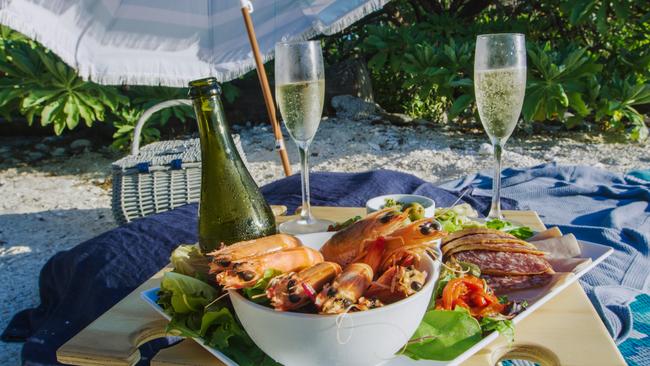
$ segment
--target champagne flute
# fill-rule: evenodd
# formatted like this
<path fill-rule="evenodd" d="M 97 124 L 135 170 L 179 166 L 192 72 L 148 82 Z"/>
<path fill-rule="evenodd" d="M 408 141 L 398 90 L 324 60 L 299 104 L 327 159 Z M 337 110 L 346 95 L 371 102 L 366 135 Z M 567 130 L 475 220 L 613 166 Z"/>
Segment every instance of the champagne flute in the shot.
<path fill-rule="evenodd" d="M 493 147 L 495 162 L 492 202 L 488 218 L 493 219 L 503 219 L 500 206 L 501 172 L 501 158 L 505 144 L 516 126 L 521 110 L 525 93 L 526 81 L 526 61 L 525 38 L 523 34 L 510 34 L 504 33 L 479 35 L 476 41 L 474 71 L 474 84 L 476 101 L 480 119 Z"/>
<path fill-rule="evenodd" d="M 285 126 L 298 148 L 300 155 L 301 167 L 302 206 L 300 214 L 300 218 L 282 223 L 279 227 L 280 232 L 295 234 L 300 234 L 327 231 L 331 221 L 319 219 L 312 216 L 310 204 L 308 150 L 320 123 L 324 101 L 325 88 L 323 58 L 320 42 L 315 41 L 280 43 L 275 44 L 275 74 L 276 96 Z"/>

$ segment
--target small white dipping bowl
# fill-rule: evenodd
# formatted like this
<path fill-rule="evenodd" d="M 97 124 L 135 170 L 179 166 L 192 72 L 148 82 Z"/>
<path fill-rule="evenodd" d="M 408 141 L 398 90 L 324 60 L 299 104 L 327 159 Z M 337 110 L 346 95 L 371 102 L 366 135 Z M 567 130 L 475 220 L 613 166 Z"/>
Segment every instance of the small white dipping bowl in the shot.
<path fill-rule="evenodd" d="M 407 203 L 416 202 L 422 205 L 425 210 L 425 218 L 431 218 L 435 216 L 435 207 L 436 209 L 435 201 L 430 198 L 421 195 L 405 194 L 390 194 L 381 196 L 375 197 L 367 201 L 366 206 L 366 210 L 368 214 L 383 209 L 387 199 L 392 199 L 398 202 Z"/>
<path fill-rule="evenodd" d="M 243 326 L 254 342 L 266 353 L 276 361 L 286 366 L 301 365 L 342 365 L 357 366 L 378 365 L 392 359 L 414 333 L 421 321 L 428 306 L 440 268 L 439 262 L 434 262 L 427 255 L 418 268 L 427 272 L 427 281 L 419 292 L 401 301 L 375 309 L 341 315 L 328 315 L 281 312 L 257 304 L 246 299 L 236 291 L 229 291 L 235 311 Z M 310 246 L 306 237 L 323 236 L 330 237 L 332 233 L 318 233 L 300 236 L 304 244 Z"/>

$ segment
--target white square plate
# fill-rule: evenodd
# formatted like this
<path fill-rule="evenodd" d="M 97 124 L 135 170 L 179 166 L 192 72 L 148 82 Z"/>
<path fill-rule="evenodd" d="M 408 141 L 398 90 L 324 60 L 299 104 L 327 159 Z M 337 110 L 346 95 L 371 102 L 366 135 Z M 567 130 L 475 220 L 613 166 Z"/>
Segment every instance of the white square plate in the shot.
<path fill-rule="evenodd" d="M 613 252 L 612 248 L 602 245 L 583 241 L 579 241 L 581 252 L 580 257 L 593 260 L 589 264 L 573 275 L 568 277 L 562 282 L 554 287 L 547 293 L 533 301 L 529 301 L 529 305 L 526 310 L 515 317 L 512 321 L 516 324 L 525 318 L 551 299 L 556 296 L 571 284 L 577 280 L 601 262 Z M 458 365 L 469 358 L 498 337 L 498 332 L 493 332 L 476 344 L 454 359 L 449 361 L 413 360 L 404 356 L 397 357 L 384 365 L 391 366 L 426 365 L 429 366 L 453 366 Z M 320 233 L 301 235 L 296 236 L 302 241 L 304 245 L 318 250 L 333 234 L 331 231 L 326 233 Z M 158 288 L 154 288 L 141 293 L 141 297 L 165 318 L 169 320 L 170 316 L 166 314 L 160 306 L 156 303 Z M 195 338 L 195 340 L 212 354 L 228 366 L 237 366 L 237 364 L 222 353 L 216 349 L 205 345 L 202 339 Z"/>

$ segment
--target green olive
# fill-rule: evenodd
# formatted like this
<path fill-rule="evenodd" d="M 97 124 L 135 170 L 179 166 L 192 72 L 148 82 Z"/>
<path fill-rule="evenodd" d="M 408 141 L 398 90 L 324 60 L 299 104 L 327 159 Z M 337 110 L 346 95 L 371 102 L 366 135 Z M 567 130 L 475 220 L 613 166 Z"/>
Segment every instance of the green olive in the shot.
<path fill-rule="evenodd" d="M 409 220 L 414 221 L 425 218 L 425 210 L 423 206 L 419 203 L 415 202 L 411 202 L 409 203 L 408 203 L 403 206 L 403 210 L 409 209 L 410 208 L 411 209 L 409 213 Z"/>

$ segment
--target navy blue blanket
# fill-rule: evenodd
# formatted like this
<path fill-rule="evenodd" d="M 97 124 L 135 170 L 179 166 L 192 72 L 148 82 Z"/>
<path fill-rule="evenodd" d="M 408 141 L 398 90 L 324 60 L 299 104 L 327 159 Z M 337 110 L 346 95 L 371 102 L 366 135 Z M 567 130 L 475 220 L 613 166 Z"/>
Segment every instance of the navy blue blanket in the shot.
<path fill-rule="evenodd" d="M 41 305 L 37 308 L 25 310 L 14 317 L 2 335 L 3 341 L 26 341 L 21 354 L 25 365 L 57 365 L 55 353 L 60 346 L 168 263 L 171 251 L 179 244 L 197 242 L 196 205 L 187 205 L 171 211 L 141 219 L 107 232 L 68 251 L 61 252 L 51 258 L 41 271 L 40 280 Z M 378 195 L 394 193 L 414 193 L 432 197 L 442 206 L 451 204 L 458 198 L 458 194 L 435 187 L 411 175 L 388 171 L 378 171 L 358 174 L 330 173 L 313 173 L 311 177 L 312 205 L 363 206 L 368 199 Z M 262 188 L 267 201 L 273 204 L 286 204 L 291 212 L 301 204 L 300 178 L 296 175 L 272 183 Z M 489 207 L 489 199 L 468 194 L 462 199 L 484 213 Z M 165 339 L 140 350 L 145 360 L 158 349 L 166 345 Z M 516 204 L 508 199 L 503 201 L 504 208 L 516 208 Z"/>

